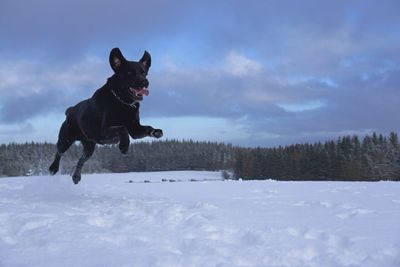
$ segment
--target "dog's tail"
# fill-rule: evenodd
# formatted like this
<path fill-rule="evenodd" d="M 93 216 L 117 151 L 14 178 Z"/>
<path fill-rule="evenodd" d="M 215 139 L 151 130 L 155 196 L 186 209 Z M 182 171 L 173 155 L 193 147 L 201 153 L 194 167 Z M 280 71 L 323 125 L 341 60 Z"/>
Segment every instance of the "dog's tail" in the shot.
<path fill-rule="evenodd" d="M 65 114 L 67 117 L 68 115 L 71 111 L 73 107 L 70 107 L 66 109 Z"/>

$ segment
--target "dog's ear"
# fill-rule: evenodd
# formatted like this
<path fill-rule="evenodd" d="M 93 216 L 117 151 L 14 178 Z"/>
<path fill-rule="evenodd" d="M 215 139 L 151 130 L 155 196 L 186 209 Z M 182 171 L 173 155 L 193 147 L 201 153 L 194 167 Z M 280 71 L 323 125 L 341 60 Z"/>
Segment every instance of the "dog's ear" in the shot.
<path fill-rule="evenodd" d="M 126 62 L 126 60 L 122 54 L 119 48 L 113 48 L 110 53 L 109 58 L 109 60 L 112 70 L 113 68 L 114 72 L 119 72 L 121 68 Z"/>
<path fill-rule="evenodd" d="M 139 61 L 141 63 L 145 66 L 146 70 L 150 70 L 149 69 L 151 65 L 151 58 L 150 54 L 146 51 L 145 51 L 142 57 Z"/>

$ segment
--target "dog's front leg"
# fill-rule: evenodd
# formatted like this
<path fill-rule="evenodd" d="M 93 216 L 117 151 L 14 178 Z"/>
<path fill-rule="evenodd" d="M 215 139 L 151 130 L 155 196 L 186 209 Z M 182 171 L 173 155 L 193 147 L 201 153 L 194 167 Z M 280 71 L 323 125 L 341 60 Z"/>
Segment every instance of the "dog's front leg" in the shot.
<path fill-rule="evenodd" d="M 163 136 L 163 131 L 160 129 L 154 129 L 153 127 L 149 126 L 143 126 L 138 123 L 128 128 L 128 132 L 130 136 L 134 139 L 140 139 L 149 136 L 149 137 L 160 138 Z"/>
<path fill-rule="evenodd" d="M 149 126 L 144 126 L 140 124 L 140 122 L 139 109 L 138 109 L 135 114 L 135 118 L 134 120 L 127 123 L 126 127 L 128 130 L 129 135 L 134 139 L 140 139 L 149 136 L 149 137 L 160 138 L 163 136 L 163 131 L 160 129 L 154 129 L 153 127 Z"/>

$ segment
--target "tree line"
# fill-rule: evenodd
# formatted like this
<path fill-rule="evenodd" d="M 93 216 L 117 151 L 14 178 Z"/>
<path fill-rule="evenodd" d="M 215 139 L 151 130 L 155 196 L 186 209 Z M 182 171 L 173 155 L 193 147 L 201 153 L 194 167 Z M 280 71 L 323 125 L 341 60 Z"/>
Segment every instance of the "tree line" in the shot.
<path fill-rule="evenodd" d="M 82 171 L 86 173 L 129 172 L 156 171 L 181 170 L 207 170 L 214 171 L 227 169 L 231 169 L 234 164 L 234 149 L 231 145 L 227 145 L 222 143 L 167 140 L 168 141 L 138 142 L 131 143 L 128 154 L 121 154 L 117 145 L 101 146 L 97 147 L 92 157 L 86 162 Z M 57 145 L 49 143 L 32 143 L 17 144 L 15 143 L 0 145 L 0 176 L 45 175 L 49 174 L 48 168 L 53 160 Z M 82 153 L 82 146 L 77 142 L 62 156 L 60 167 L 61 174 L 72 174 L 76 164 Z"/>
<path fill-rule="evenodd" d="M 98 146 L 93 156 L 84 166 L 83 173 L 125 172 L 159 171 L 178 170 L 205 170 L 212 171 L 225 170 L 225 178 L 295 180 L 342 180 L 365 181 L 388 180 L 400 180 L 400 147 L 397 133 L 392 133 L 388 136 L 374 133 L 361 138 L 354 136 L 343 136 L 334 141 L 298 144 L 268 148 L 259 147 L 255 148 L 244 148 L 222 143 L 210 142 L 179 141 L 173 140 L 146 142 L 135 142 L 131 144 L 128 154 L 124 155 L 119 152 L 118 146 Z M 53 159 L 56 148 L 54 144 L 48 143 L 31 143 L 21 144 L 12 143 L 0 145 L 0 176 L 47 175 L 49 166 Z M 82 152 L 82 148 L 79 144 L 75 144 L 66 152 L 61 161 L 60 172 L 64 174 L 71 174 Z"/>
<path fill-rule="evenodd" d="M 367 135 L 362 140 L 357 136 L 347 136 L 341 137 L 336 141 L 328 141 L 324 143 L 319 142 L 312 144 L 297 144 L 283 147 L 271 148 L 256 148 L 240 149 L 237 151 L 234 169 L 237 176 L 246 179 L 269 179 L 267 178 L 282 180 L 338 180 L 366 181 L 389 180 L 400 180 L 400 149 L 398 135 L 392 132 L 388 137 L 374 133 L 371 136 Z"/>

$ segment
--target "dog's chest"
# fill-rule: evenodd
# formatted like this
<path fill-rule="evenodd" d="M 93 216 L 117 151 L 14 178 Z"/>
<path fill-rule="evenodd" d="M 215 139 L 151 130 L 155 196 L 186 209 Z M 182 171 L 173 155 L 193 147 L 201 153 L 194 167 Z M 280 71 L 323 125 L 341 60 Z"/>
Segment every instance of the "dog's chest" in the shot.
<path fill-rule="evenodd" d="M 121 127 L 110 127 L 102 133 L 102 134 L 99 141 L 100 144 L 117 144 L 120 140 L 120 135 Z"/>

